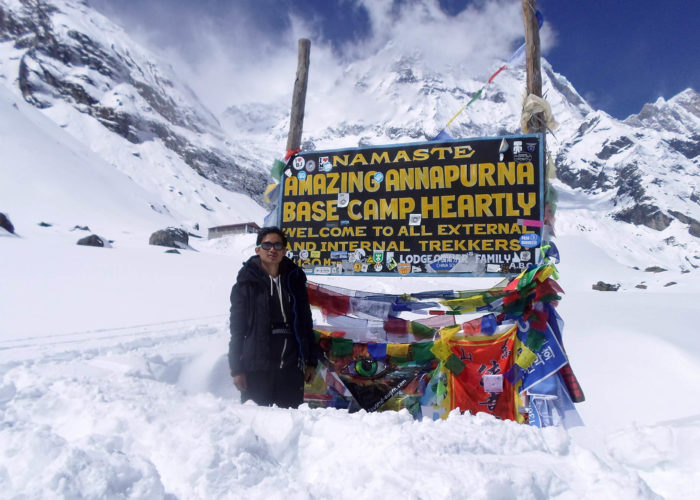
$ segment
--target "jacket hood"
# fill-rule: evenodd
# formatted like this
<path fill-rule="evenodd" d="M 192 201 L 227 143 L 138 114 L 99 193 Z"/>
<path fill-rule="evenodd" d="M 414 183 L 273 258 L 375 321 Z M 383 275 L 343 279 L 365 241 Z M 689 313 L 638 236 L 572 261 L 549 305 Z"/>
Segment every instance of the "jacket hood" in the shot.
<path fill-rule="evenodd" d="M 238 274 L 238 282 L 251 281 L 262 281 L 267 282 L 269 278 L 266 270 L 262 267 L 260 258 L 258 255 L 254 255 L 247 260 L 243 265 Z M 280 263 L 280 274 L 285 276 L 296 269 L 301 269 L 292 260 L 285 256 Z"/>

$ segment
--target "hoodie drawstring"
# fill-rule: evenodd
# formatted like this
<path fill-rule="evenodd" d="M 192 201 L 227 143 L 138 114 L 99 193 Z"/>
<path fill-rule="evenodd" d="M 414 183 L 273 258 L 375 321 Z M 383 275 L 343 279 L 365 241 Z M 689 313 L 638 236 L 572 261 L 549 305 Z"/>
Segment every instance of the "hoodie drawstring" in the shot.
<path fill-rule="evenodd" d="M 284 305 L 283 298 L 281 280 L 281 276 L 278 276 L 277 280 L 275 280 L 269 275 L 270 280 L 270 284 L 271 288 L 270 289 L 271 296 L 273 296 L 273 287 L 277 286 L 276 287 L 278 292 L 278 297 L 280 305 L 280 308 L 284 322 L 287 323 L 287 318 Z"/>
<path fill-rule="evenodd" d="M 276 280 L 268 275 L 270 279 L 270 288 L 271 298 L 274 294 L 273 286 L 277 288 L 280 307 L 283 319 L 285 324 L 287 324 L 287 318 L 285 310 L 284 305 L 282 294 L 281 276 L 278 276 Z M 282 352 L 280 358 L 280 369 L 284 368 L 284 358 L 286 351 L 288 341 L 285 337 Z"/>

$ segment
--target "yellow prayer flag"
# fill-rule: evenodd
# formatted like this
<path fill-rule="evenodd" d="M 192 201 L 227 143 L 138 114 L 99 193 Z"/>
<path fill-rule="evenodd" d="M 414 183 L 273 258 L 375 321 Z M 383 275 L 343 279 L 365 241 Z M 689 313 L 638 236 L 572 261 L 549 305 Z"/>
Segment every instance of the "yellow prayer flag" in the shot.
<path fill-rule="evenodd" d="M 522 345 L 522 350 L 515 360 L 515 363 L 522 368 L 525 369 L 529 368 L 537 358 L 537 355 L 527 347 L 524 345 Z"/>
<path fill-rule="evenodd" d="M 439 359 L 443 362 L 450 356 L 451 352 L 445 340 L 440 339 L 440 340 L 435 341 L 430 351 Z"/>
<path fill-rule="evenodd" d="M 521 423 L 525 423 L 525 419 L 524 415 L 520 412 L 520 408 L 525 408 L 526 404 L 522 393 L 519 391 L 522 387 L 522 380 L 520 380 L 515 384 L 514 391 L 514 395 L 516 410 L 515 414 L 516 418 L 516 422 Z"/>
<path fill-rule="evenodd" d="M 407 358 L 409 355 L 409 350 L 410 344 L 387 344 L 387 355 L 392 357 L 396 357 Z"/>
<path fill-rule="evenodd" d="M 484 300 L 483 295 L 477 295 L 472 297 L 453 299 L 445 300 L 441 301 L 442 304 L 453 309 L 459 308 L 461 312 L 471 312 L 475 311 L 478 307 L 482 307 L 488 304 Z"/>
<path fill-rule="evenodd" d="M 442 340 L 447 341 L 451 340 L 461 329 L 461 325 L 452 325 L 444 327 L 440 330 L 440 336 Z"/>
<path fill-rule="evenodd" d="M 546 265 L 540 272 L 537 277 L 538 281 L 543 282 L 553 274 L 554 270 L 554 266 L 550 265 Z"/>

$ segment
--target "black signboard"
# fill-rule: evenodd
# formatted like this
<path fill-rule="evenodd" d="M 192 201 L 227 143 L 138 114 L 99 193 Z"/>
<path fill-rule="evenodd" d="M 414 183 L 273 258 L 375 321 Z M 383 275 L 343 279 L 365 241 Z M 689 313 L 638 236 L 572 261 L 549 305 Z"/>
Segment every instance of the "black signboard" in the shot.
<path fill-rule="evenodd" d="M 469 275 L 510 275 L 519 273 L 536 260 L 536 249 L 541 244 L 544 209 L 543 151 L 541 135 L 537 134 L 421 143 L 300 153 L 287 164 L 282 174 L 278 219 L 290 242 L 288 256 L 311 274 L 389 274 L 398 275 L 434 273 Z"/>

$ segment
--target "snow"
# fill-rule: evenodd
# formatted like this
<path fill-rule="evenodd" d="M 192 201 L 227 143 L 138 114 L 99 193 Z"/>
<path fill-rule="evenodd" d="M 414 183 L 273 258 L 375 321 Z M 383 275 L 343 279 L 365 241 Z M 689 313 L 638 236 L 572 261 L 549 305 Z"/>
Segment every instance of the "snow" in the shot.
<path fill-rule="evenodd" d="M 149 222 L 166 222 L 148 207 L 147 194 L 128 184 L 129 178 L 94 161 L 79 161 L 84 152 L 59 128 L 50 128 L 22 104 L 2 101 L 2 113 L 15 124 L 16 140 L 51 131 L 56 133 L 17 148 L 3 142 L 1 200 L 19 235 L 0 234 L 0 487 L 8 498 L 345 498 L 352 497 L 465 498 L 696 498 L 700 473 L 700 401 L 691 394 L 700 381 L 699 342 L 692 336 L 700 289 L 697 271 L 652 273 L 636 268 L 615 250 L 615 221 L 582 222 L 583 202 L 573 193 L 562 193 L 557 219 L 561 282 L 567 293 L 558 310 L 566 321 L 565 346 L 588 399 L 578 406 L 586 427 L 538 429 L 485 416 L 452 414 L 444 421 L 414 421 L 408 413 L 349 413 L 343 410 L 302 408 L 293 410 L 242 405 L 227 370 L 227 312 L 230 287 L 243 260 L 253 253 L 254 236 L 190 240 L 193 249 L 177 255 L 147 244 Z M 324 281 L 345 287 L 382 291 L 473 288 L 471 281 L 459 278 L 403 278 L 378 281 L 325 277 Z M 74 242 L 85 233 L 73 226 L 87 221 L 113 240 L 111 248 L 80 247 Z M 596 292 L 590 286 L 599 280 L 622 284 L 619 292 Z M 45 209 L 30 189 L 43 185 L 52 199 Z M 261 209 L 251 201 L 242 201 L 235 207 L 242 215 Z M 639 248 L 635 265 L 650 257 Z M 50 218 L 51 228 L 36 225 Z M 643 281 L 648 289 L 634 288 Z"/>
<path fill-rule="evenodd" d="M 566 322 L 565 344 L 588 399 L 578 407 L 587 426 L 566 431 L 560 428 L 537 429 L 484 416 L 451 414 L 446 421 L 414 421 L 408 413 L 349 413 L 339 410 L 259 408 L 253 404 L 241 405 L 228 373 L 226 360 L 228 295 L 236 270 L 253 249 L 253 235 L 191 242 L 197 250 L 174 255 L 149 245 L 106 248 L 81 247 L 38 232 L 21 238 L 7 234 L 0 238 L 0 272 L 2 276 L 0 332 L 0 484 L 10 497 L 128 498 L 346 498 L 351 496 L 429 498 L 656 498 L 694 498 L 699 472 L 700 403 L 689 394 L 700 381 L 697 341 L 689 335 L 698 297 L 697 276 L 679 274 L 662 278 L 615 263 L 578 231 L 558 237 L 563 260 L 559 268 L 566 295 L 559 309 Z M 463 280 L 452 278 L 364 283 L 366 289 L 390 290 L 463 287 Z M 644 276 L 649 284 L 647 291 L 624 287 L 617 293 L 592 291 L 589 284 L 600 278 L 632 283 Z M 359 280 L 336 277 L 333 284 L 358 288 Z M 662 287 L 669 278 L 679 281 L 677 287 Z M 558 215 L 567 219 L 566 207 Z"/>

